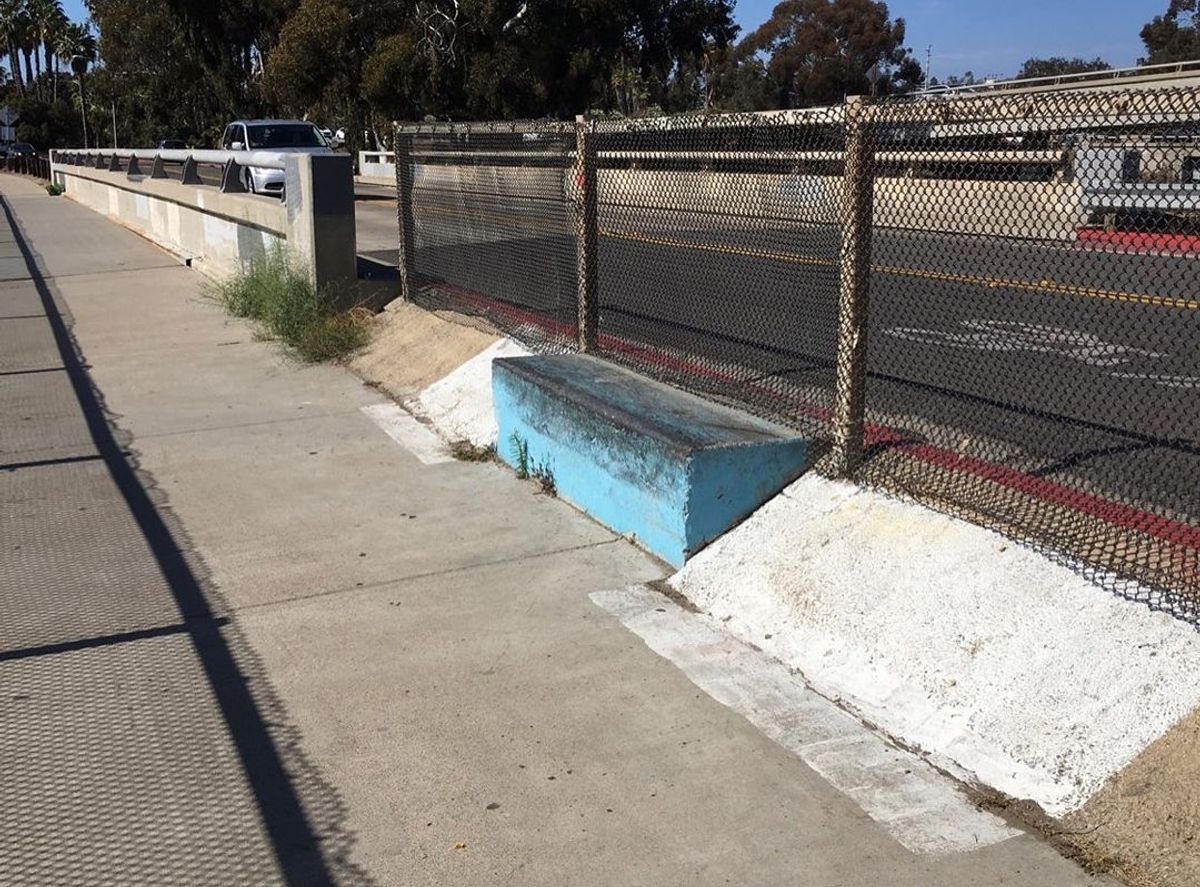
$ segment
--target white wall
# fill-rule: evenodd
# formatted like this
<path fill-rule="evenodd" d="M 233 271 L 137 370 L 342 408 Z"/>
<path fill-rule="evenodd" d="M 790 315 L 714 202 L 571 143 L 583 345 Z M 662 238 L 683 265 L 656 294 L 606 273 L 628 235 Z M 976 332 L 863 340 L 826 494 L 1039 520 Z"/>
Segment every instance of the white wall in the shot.
<path fill-rule="evenodd" d="M 1075 240 L 1078 227 L 1087 222 L 1082 189 L 1078 183 L 945 180 L 893 177 L 876 179 L 874 221 L 878 227 L 1024 239 Z M 760 225 L 770 219 L 835 225 L 839 223 L 842 179 L 838 176 L 715 173 L 699 171 L 600 170 L 598 184 L 603 216 L 637 223 L 637 207 L 679 212 L 683 225 L 693 224 L 705 209 L 732 214 L 719 216 L 721 226 Z M 562 195 L 564 201 L 572 199 L 572 170 L 481 166 L 463 167 L 416 164 L 413 187 L 418 195 L 422 187 L 465 188 L 500 195 Z M 496 227 L 484 217 L 479 220 L 488 230 L 479 232 L 482 240 L 494 235 Z"/>

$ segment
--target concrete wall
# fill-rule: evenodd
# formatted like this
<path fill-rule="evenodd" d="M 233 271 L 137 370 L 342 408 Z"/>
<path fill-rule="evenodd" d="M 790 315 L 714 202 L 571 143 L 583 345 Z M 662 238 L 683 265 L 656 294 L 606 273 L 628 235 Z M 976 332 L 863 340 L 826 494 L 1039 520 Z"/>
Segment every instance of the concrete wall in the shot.
<path fill-rule="evenodd" d="M 305 269 L 319 286 L 349 289 L 357 279 L 352 172 L 349 156 L 288 157 L 286 202 L 252 194 L 223 193 L 215 186 L 186 185 L 173 180 L 159 179 L 54 162 L 52 180 L 64 187 L 66 195 L 174 252 L 211 277 L 220 278 L 239 272 L 253 259 L 275 245 L 286 247 L 292 259 Z"/>
<path fill-rule="evenodd" d="M 877 227 L 1038 240 L 1075 240 L 1077 229 L 1087 221 L 1083 190 L 1078 183 L 952 180 L 893 177 L 876 179 L 874 220 Z M 631 170 L 601 170 L 598 175 L 602 223 L 627 217 L 636 223 L 639 208 L 649 208 L 681 214 L 682 224 L 693 224 L 705 209 L 736 214 L 720 216 L 720 226 L 759 225 L 776 217 L 779 221 L 839 225 L 842 179 L 834 176 Z M 567 202 L 573 193 L 572 171 L 540 168 L 438 166 L 416 164 L 413 187 L 419 199 L 421 188 L 468 189 L 500 195 L 553 196 L 560 193 Z M 491 224 L 479 239 L 495 238 L 495 226 Z"/>
<path fill-rule="evenodd" d="M 955 180 L 895 177 L 879 177 L 874 184 L 874 222 L 877 227 L 1038 240 L 1073 240 L 1086 218 L 1081 187 L 1076 183 Z M 741 214 L 754 223 L 765 217 L 830 225 L 839 223 L 842 179 L 835 176 L 743 174 L 717 174 L 700 171 L 669 172 L 634 170 L 612 170 L 599 172 L 600 201 L 681 212 L 714 209 Z"/>

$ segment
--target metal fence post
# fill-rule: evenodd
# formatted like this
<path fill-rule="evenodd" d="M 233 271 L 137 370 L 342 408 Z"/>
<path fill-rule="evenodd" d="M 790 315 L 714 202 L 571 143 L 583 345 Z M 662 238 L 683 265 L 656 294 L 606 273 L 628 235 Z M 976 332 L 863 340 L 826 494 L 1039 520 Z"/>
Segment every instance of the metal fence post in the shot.
<path fill-rule="evenodd" d="M 873 221 L 874 152 L 868 101 L 865 97 L 849 97 L 845 107 L 846 142 L 841 217 L 840 287 L 836 372 L 836 394 L 831 472 L 835 476 L 848 476 L 857 469 L 863 457 L 867 345 L 867 318 L 871 269 L 871 240 Z"/>
<path fill-rule="evenodd" d="M 579 351 L 583 353 L 596 352 L 598 343 L 598 278 L 597 233 L 598 223 L 597 174 L 598 158 L 596 149 L 594 124 L 583 115 L 578 115 L 575 122 L 576 144 L 575 174 L 576 198 L 576 222 L 578 341 Z"/>
<path fill-rule="evenodd" d="M 415 220 L 412 200 L 414 180 L 414 168 L 412 158 L 413 137 L 398 124 L 395 130 L 394 159 L 396 171 L 397 211 L 399 241 L 398 267 L 401 299 L 412 302 L 413 292 L 413 265 L 415 257 Z"/>

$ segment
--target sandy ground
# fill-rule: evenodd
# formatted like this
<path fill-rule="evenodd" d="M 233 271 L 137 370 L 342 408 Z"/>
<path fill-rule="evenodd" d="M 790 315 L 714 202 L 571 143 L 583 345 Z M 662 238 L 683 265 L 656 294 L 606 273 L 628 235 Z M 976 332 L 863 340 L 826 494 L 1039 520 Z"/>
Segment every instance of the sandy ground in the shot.
<path fill-rule="evenodd" d="M 416 306 L 396 300 L 372 320 L 371 343 L 348 363 L 351 369 L 366 380 L 379 384 L 394 397 L 403 399 L 413 396 L 432 383 L 440 379 L 497 341 L 500 336 L 475 327 L 458 323 Z"/>
<path fill-rule="evenodd" d="M 1102 865 L 1112 866 L 1112 870 L 1137 887 L 1195 887 L 1200 881 L 1200 736 L 1200 712 L 1193 713 L 1151 745 L 1064 824 L 1086 855 Z"/>

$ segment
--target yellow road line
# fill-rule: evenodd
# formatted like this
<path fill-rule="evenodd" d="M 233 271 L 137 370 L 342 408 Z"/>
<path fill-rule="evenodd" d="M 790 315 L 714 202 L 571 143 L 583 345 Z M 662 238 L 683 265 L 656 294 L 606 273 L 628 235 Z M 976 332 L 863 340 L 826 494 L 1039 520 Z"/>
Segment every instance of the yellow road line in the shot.
<path fill-rule="evenodd" d="M 1109 300 L 1158 307 L 1200 311 L 1200 300 L 1117 291 L 1083 286 L 1047 279 L 1035 281 L 991 277 L 908 267 L 876 264 L 871 267 L 875 273 L 962 284 L 991 289 L 1011 289 Z M 706 243 L 638 232 L 613 229 L 600 229 L 598 233 L 604 237 L 706 252 L 730 254 L 810 266 L 837 267 L 839 263 L 836 259 L 808 254 L 721 243 Z M 553 224 L 519 213 L 488 209 L 485 215 L 441 207 L 419 207 L 419 214 L 430 214 L 453 218 L 504 219 L 510 222 L 518 222 L 524 227 L 557 233 L 568 233 L 561 224 Z"/>
<path fill-rule="evenodd" d="M 1160 307 L 1200 310 L 1200 300 L 1124 292 L 1082 286 L 1046 279 L 1035 281 L 999 278 L 890 265 L 873 265 L 872 270 L 876 273 L 966 284 L 991 289 L 1001 288 L 1053 293 L 1134 303 Z M 769 250 L 724 244 L 710 244 L 631 232 L 603 229 L 599 232 L 604 236 L 660 245 L 778 260 L 798 264 L 837 267 L 838 260 L 799 253 Z"/>

